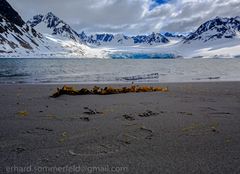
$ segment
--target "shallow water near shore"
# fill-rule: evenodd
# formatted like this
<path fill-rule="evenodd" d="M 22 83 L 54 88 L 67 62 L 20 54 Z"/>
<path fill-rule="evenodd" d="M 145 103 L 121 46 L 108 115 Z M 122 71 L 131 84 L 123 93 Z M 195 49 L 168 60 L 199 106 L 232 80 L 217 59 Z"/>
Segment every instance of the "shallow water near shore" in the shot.
<path fill-rule="evenodd" d="M 142 60 L 124 59 L 72 59 L 68 58 L 64 59 L 51 58 L 47 59 L 38 59 L 34 58 L 30 59 L 12 58 L 2 58 L 0 61 L 0 84 L 31 83 L 35 84 L 44 83 L 50 84 L 53 83 L 89 83 L 130 83 L 134 82 L 141 83 L 181 82 L 210 81 L 240 81 L 240 59 L 163 59 L 159 60 L 153 59 Z"/>

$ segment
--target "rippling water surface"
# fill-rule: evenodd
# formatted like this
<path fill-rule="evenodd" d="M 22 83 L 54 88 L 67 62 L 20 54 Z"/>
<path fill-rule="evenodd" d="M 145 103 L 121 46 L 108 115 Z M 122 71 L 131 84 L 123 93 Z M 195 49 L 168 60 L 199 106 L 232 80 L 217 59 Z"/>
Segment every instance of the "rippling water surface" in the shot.
<path fill-rule="evenodd" d="M 179 82 L 202 81 L 240 81 L 240 59 L 149 59 L 145 60 L 121 59 L 51 59 L 23 59 L 19 58 L 13 59 L 8 59 L 2 58 L 0 61 L 0 84 L 23 83 L 106 83 L 139 82 L 150 82 L 154 83 L 163 82 Z"/>

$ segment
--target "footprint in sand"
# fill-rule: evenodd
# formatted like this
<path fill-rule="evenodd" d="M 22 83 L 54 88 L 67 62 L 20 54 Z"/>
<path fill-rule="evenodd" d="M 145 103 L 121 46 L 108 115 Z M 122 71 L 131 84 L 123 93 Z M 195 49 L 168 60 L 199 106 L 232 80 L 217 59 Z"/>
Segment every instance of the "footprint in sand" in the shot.
<path fill-rule="evenodd" d="M 152 139 L 153 135 L 154 132 L 150 129 L 143 126 L 136 124 L 132 124 L 134 125 L 130 125 L 121 132 L 123 133 L 117 134 L 111 134 L 100 136 L 97 129 L 93 130 L 86 130 L 85 132 L 81 132 L 78 134 L 69 137 L 68 141 L 74 142 L 74 146 L 68 150 L 69 154 L 73 156 L 95 156 L 106 155 L 116 153 L 127 148 L 128 148 L 128 146 L 132 144 L 137 143 L 140 141 L 148 141 Z"/>
<path fill-rule="evenodd" d="M 190 112 L 186 112 L 182 111 L 177 113 L 183 115 L 191 116 L 194 114 Z"/>
<path fill-rule="evenodd" d="M 88 117 L 80 117 L 80 120 L 88 122 L 90 121 L 90 118 Z"/>
<path fill-rule="evenodd" d="M 138 141 L 150 140 L 151 139 L 153 135 L 153 131 L 143 126 L 135 125 L 132 126 L 127 128 L 127 130 L 117 136 L 112 135 L 104 136 L 98 136 L 98 134 L 91 132 L 93 133 L 86 133 L 74 138 L 69 137 L 69 140 L 74 139 L 74 141 L 76 145 L 68 151 L 70 155 L 75 156 L 95 156 L 106 155 L 116 153 L 129 147 L 127 146 L 136 143 L 138 143 Z"/>
<path fill-rule="evenodd" d="M 182 133 L 183 131 L 184 135 L 189 136 L 197 136 L 206 135 L 212 133 L 219 133 L 219 125 L 218 123 L 214 123 L 206 125 L 202 124 L 195 123 L 186 127 L 182 128 Z"/>
<path fill-rule="evenodd" d="M 126 145 L 135 143 L 139 141 L 145 140 L 149 140 L 152 139 L 153 135 L 153 131 L 150 129 L 143 126 L 135 125 L 133 125 L 133 126 L 127 129 L 117 137 L 118 141 Z"/>
<path fill-rule="evenodd" d="M 156 113 L 150 110 L 146 110 L 148 111 L 142 113 L 137 116 L 142 117 L 149 117 L 159 115 L 159 113 Z"/>
<path fill-rule="evenodd" d="M 118 152 L 121 148 L 121 144 L 116 141 L 112 140 L 112 138 L 110 138 L 102 136 L 103 137 L 96 137 L 89 139 L 89 137 L 82 137 L 79 143 L 73 148 L 69 150 L 69 154 L 73 156 L 94 156 L 105 155 L 114 153 Z"/>
<path fill-rule="evenodd" d="M 129 121 L 134 121 L 135 119 L 132 115 L 128 114 L 124 114 L 123 117 L 125 119 Z"/>
<path fill-rule="evenodd" d="M 53 132 L 53 129 L 46 128 L 40 127 L 36 127 L 35 129 L 31 129 L 24 132 L 22 133 L 26 134 L 30 134 L 45 135 L 46 133 L 50 133 Z"/>
<path fill-rule="evenodd" d="M 86 130 L 78 132 L 73 135 L 69 135 L 68 140 L 68 142 L 74 142 L 74 144 L 68 151 L 69 155 L 74 156 L 86 156 L 84 157 L 93 156 L 97 156 L 110 154 L 118 152 L 121 148 L 121 144 L 117 141 L 114 135 L 106 135 L 100 136 L 98 132 L 99 132 L 99 130 L 94 128 L 92 129 Z"/>
<path fill-rule="evenodd" d="M 83 113 L 89 115 L 103 114 L 103 112 L 100 112 L 95 109 L 91 109 L 88 107 L 84 107 L 85 110 L 87 110 Z"/>

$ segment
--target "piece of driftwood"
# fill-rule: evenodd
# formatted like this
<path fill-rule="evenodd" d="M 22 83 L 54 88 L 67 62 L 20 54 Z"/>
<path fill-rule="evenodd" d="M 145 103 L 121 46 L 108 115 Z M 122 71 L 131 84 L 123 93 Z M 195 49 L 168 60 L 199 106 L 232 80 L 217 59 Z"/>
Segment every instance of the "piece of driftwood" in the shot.
<path fill-rule="evenodd" d="M 68 86 L 64 86 L 60 89 L 61 88 L 57 88 L 57 92 L 54 93 L 51 97 L 55 98 L 65 94 L 66 95 L 105 95 L 116 94 L 127 93 L 131 93 L 150 92 L 167 92 L 169 88 L 165 87 L 160 87 L 142 86 L 136 86 L 134 85 L 130 87 L 114 88 L 110 86 L 109 87 L 101 88 L 97 86 L 94 86 L 93 89 L 81 88 L 83 89 L 77 90 L 72 87 Z"/>

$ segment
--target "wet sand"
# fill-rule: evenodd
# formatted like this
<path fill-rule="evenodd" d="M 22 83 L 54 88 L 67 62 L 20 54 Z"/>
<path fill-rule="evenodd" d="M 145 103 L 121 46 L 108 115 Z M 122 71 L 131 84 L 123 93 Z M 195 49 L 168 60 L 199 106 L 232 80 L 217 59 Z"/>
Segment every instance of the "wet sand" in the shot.
<path fill-rule="evenodd" d="M 190 83 L 152 84 L 158 86 L 169 87 L 169 92 L 133 93 L 103 96 L 94 95 L 80 96 L 63 96 L 56 98 L 49 97 L 60 85 L 1 85 L 0 96 L 0 173 L 111 173 L 129 173 L 133 174 L 160 173 L 211 173 L 222 174 L 229 173 L 236 174 L 240 173 L 240 82 L 210 82 L 208 83 Z M 73 85 L 78 89 L 82 87 L 92 87 L 92 85 Z"/>

